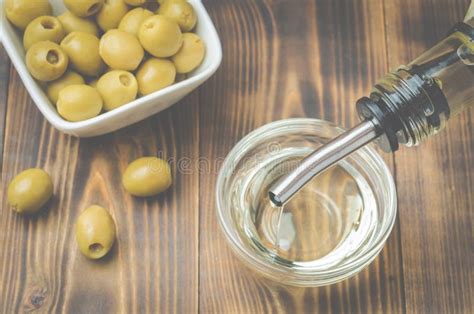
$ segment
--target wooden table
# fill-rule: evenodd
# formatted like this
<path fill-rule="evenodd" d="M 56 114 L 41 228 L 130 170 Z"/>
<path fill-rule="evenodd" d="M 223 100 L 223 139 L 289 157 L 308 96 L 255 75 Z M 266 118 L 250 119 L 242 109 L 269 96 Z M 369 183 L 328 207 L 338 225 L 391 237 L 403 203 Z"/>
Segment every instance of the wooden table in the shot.
<path fill-rule="evenodd" d="M 233 257 L 217 225 L 214 195 L 217 165 L 239 139 L 252 130 L 274 120 L 292 117 L 312 117 L 326 119 L 347 127 L 357 124 L 354 102 L 361 96 L 368 94 L 373 83 L 390 69 L 415 57 L 443 37 L 454 23 L 461 20 L 468 6 L 468 0 L 360 0 L 212 0 L 204 1 L 221 36 L 225 56 L 220 69 L 205 85 L 168 110 L 135 125 L 109 135 L 82 140 L 64 135 L 52 128 L 35 107 L 4 52 L 0 49 L 0 144 L 2 156 L 2 186 L 0 220 L 0 313 L 11 313 L 20 311 L 98 313 L 157 311 L 182 313 L 331 312 L 389 312 L 452 313 L 473 312 L 473 258 L 474 158 L 473 109 L 452 120 L 447 130 L 417 148 L 403 148 L 394 155 L 384 154 L 397 183 L 399 207 L 398 220 L 380 256 L 360 274 L 342 283 L 322 288 L 306 289 L 286 288 L 258 279 Z M 93 203 L 101 204 L 112 212 L 118 227 L 118 242 L 110 256 L 99 262 L 87 261 L 77 250 L 72 226 L 81 210 Z M 21 217 L 7 208 L 6 185 L 15 174 L 28 167 L 42 167 L 54 177 L 55 196 L 48 209 L 36 218 Z M 136 199 L 126 194 L 120 184 L 120 174 L 132 159 L 156 153 L 173 159 L 174 187 L 158 198 Z M 200 159 L 211 161 L 212 168 L 198 168 Z"/>

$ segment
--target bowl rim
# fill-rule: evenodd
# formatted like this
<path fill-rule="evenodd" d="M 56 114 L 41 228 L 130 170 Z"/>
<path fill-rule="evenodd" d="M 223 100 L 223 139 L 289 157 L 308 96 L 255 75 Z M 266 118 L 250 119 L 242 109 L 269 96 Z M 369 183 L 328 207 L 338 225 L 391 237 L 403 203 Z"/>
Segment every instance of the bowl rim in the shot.
<path fill-rule="evenodd" d="M 3 6 L 4 0 L 0 0 L 0 42 L 4 47 L 11 61 L 19 75 L 30 97 L 45 118 L 56 128 L 64 132 L 74 134 L 74 133 L 104 126 L 127 113 L 133 113 L 133 110 L 142 106 L 151 101 L 157 102 L 161 99 L 174 94 L 184 89 L 197 86 L 205 81 L 216 72 L 220 65 L 222 60 L 222 45 L 215 26 L 201 0 L 188 0 L 194 6 L 199 18 L 206 27 L 206 31 L 209 35 L 208 47 L 210 46 L 209 42 L 212 42 L 216 49 L 213 49 L 209 64 L 198 73 L 180 82 L 175 83 L 163 89 L 137 99 L 113 110 L 101 114 L 97 116 L 83 121 L 71 122 L 64 119 L 55 111 L 54 106 L 49 100 L 40 85 L 31 75 L 26 68 L 24 58 L 18 54 L 13 42 L 9 40 L 10 36 L 6 28 L 10 28 L 14 32 L 18 31 L 7 21 Z M 160 111 L 164 110 L 172 105 L 171 104 L 161 109 Z"/>
<path fill-rule="evenodd" d="M 217 178 L 215 195 L 216 197 L 217 217 L 222 231 L 233 252 L 248 266 L 269 279 L 288 285 L 304 287 L 314 287 L 328 285 L 336 283 L 355 275 L 374 260 L 383 247 L 395 224 L 397 211 L 397 202 L 396 187 L 390 171 L 386 163 L 370 144 L 361 148 L 372 160 L 379 169 L 388 185 L 384 189 L 388 191 L 388 201 L 384 208 L 388 213 L 383 231 L 366 253 L 343 267 L 336 266 L 335 268 L 320 274 L 320 279 L 313 279 L 318 276 L 312 273 L 309 279 L 309 275 L 296 272 L 290 273 L 251 254 L 251 250 L 243 246 L 234 236 L 229 223 L 224 216 L 224 201 L 220 196 L 230 169 L 234 169 L 238 162 L 245 153 L 252 141 L 263 137 L 277 128 L 309 124 L 316 124 L 329 127 L 339 132 L 345 131 L 345 129 L 325 120 L 310 118 L 289 118 L 268 123 L 252 131 L 239 141 L 230 151 L 224 161 Z"/>

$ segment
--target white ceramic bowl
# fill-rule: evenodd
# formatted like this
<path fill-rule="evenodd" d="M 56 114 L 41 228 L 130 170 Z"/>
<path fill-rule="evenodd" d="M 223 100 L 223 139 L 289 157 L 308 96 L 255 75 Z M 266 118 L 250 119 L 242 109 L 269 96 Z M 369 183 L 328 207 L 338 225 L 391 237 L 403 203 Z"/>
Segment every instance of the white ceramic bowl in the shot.
<path fill-rule="evenodd" d="M 29 73 L 26 67 L 24 50 L 21 36 L 6 19 L 3 8 L 3 0 L 0 0 L 1 7 L 0 12 L 0 39 L 34 102 L 45 117 L 54 127 L 66 133 L 80 137 L 91 137 L 111 132 L 139 121 L 163 110 L 177 102 L 208 79 L 219 67 L 222 57 L 222 48 L 217 32 L 206 10 L 200 0 L 188 0 L 194 7 L 198 18 L 198 22 L 195 31 L 203 40 L 206 46 L 206 56 L 202 64 L 185 80 L 146 96 L 139 98 L 132 102 L 88 120 L 77 122 L 68 122 L 61 117 L 40 86 Z M 54 9 L 54 15 L 59 15 L 65 10 L 62 0 L 49 0 Z"/>

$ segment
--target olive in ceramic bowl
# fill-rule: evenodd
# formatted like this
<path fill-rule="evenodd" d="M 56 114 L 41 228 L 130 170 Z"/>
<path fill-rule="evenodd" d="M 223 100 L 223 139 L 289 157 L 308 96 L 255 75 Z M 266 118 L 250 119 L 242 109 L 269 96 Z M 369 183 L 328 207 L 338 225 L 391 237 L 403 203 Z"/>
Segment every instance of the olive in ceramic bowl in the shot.
<path fill-rule="evenodd" d="M 176 75 L 176 69 L 174 65 L 170 60 L 158 58 L 150 58 L 141 65 L 136 74 L 138 84 L 139 92 L 141 96 L 147 95 L 171 85 L 175 81 Z"/>
<path fill-rule="evenodd" d="M 134 71 L 140 64 L 144 56 L 144 51 L 136 36 L 126 32 L 115 29 L 105 33 L 100 40 L 99 53 L 104 61 L 111 69 L 118 70 Z"/>
<path fill-rule="evenodd" d="M 80 73 L 87 76 L 97 76 L 101 74 L 105 68 L 105 65 L 99 54 L 99 46 L 100 42 L 98 38 L 91 34 L 83 32 L 72 32 L 65 37 L 61 42 L 61 48 L 65 51 L 69 58 L 74 69 L 75 69 Z"/>
<path fill-rule="evenodd" d="M 191 72 L 197 68 L 202 62 L 204 58 L 205 54 L 205 47 L 203 42 L 199 36 L 193 33 L 183 33 L 183 44 L 179 51 L 171 58 L 176 68 L 177 73 L 187 73 Z"/>
<path fill-rule="evenodd" d="M 75 122 L 86 120 L 97 116 L 101 112 L 103 105 L 103 99 L 95 88 L 85 85 L 71 85 L 62 89 L 59 93 L 57 104 L 57 109 L 59 114 L 68 121 Z"/>
<path fill-rule="evenodd" d="M 97 37 L 99 33 L 99 28 L 93 20 L 89 18 L 81 18 L 76 16 L 69 11 L 65 11 L 65 12 L 57 17 L 61 23 L 66 33 L 67 34 L 76 31 L 88 33 Z"/>
<path fill-rule="evenodd" d="M 153 12 L 143 8 L 135 8 L 127 13 L 122 19 L 118 27 L 119 30 L 127 32 L 136 36 L 138 33 L 140 27 L 144 20 L 153 15 Z"/>
<path fill-rule="evenodd" d="M 183 32 L 188 32 L 192 30 L 195 26 L 197 22 L 197 18 L 196 14 L 192 5 L 185 0 L 168 0 L 161 4 L 157 12 L 159 14 L 167 17 L 178 23 L 178 24 Z"/>
<path fill-rule="evenodd" d="M 23 37 L 23 44 L 26 50 L 27 50 L 34 44 L 41 41 L 51 41 L 55 43 L 59 43 L 63 39 L 66 34 L 64 29 L 62 25 L 59 20 L 55 17 L 51 16 L 42 16 L 35 19 L 29 24 L 25 30 Z"/>
<path fill-rule="evenodd" d="M 96 88 L 102 97 L 104 102 L 104 110 L 109 111 L 128 103 L 136 99 L 138 90 L 138 85 L 136 79 L 132 73 L 120 70 L 115 70 L 106 73 L 99 79 L 96 85 Z"/>
<path fill-rule="evenodd" d="M 160 15 L 155 15 L 146 19 L 141 25 L 138 33 L 138 37 L 144 49 L 155 57 L 163 58 L 172 56 L 178 51 L 182 43 L 182 34 L 178 24 L 170 19 Z"/>
<path fill-rule="evenodd" d="M 15 26 L 21 30 L 24 30 L 31 21 L 40 16 L 52 14 L 52 7 L 48 0 L 5 0 L 4 5 L 5 14 L 8 20 Z"/>
<path fill-rule="evenodd" d="M 120 22 L 129 10 L 127 4 L 122 0 L 107 0 L 97 15 L 96 18 L 97 23 L 102 30 L 106 31 L 117 28 Z"/>
<path fill-rule="evenodd" d="M 104 3 L 104 0 L 63 0 L 65 5 L 69 11 L 70 11 L 75 15 L 79 17 L 87 17 L 96 14 L 102 7 Z"/>
<path fill-rule="evenodd" d="M 68 67 L 69 59 L 67 55 L 59 45 L 50 41 L 42 41 L 32 45 L 26 54 L 26 64 L 29 71 L 34 78 L 40 81 L 46 82 L 55 80 L 59 78 L 64 74 Z"/>

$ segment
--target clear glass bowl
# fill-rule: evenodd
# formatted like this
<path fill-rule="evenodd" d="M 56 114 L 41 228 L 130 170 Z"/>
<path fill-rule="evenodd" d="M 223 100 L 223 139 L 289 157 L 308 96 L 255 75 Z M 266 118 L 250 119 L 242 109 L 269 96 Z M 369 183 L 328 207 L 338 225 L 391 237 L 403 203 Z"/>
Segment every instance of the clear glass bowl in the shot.
<path fill-rule="evenodd" d="M 397 209 L 395 185 L 389 170 L 383 160 L 370 145 L 360 149 L 317 177 L 282 208 L 273 207 L 268 197 L 268 190 L 272 183 L 289 171 L 305 156 L 313 150 L 345 131 L 329 122 L 313 119 L 289 119 L 270 123 L 250 133 L 235 146 L 225 160 L 218 177 L 216 190 L 218 220 L 227 239 L 236 255 L 252 269 L 268 278 L 285 284 L 299 286 L 318 286 L 332 284 L 354 275 L 371 262 L 381 250 L 394 224 Z"/>

